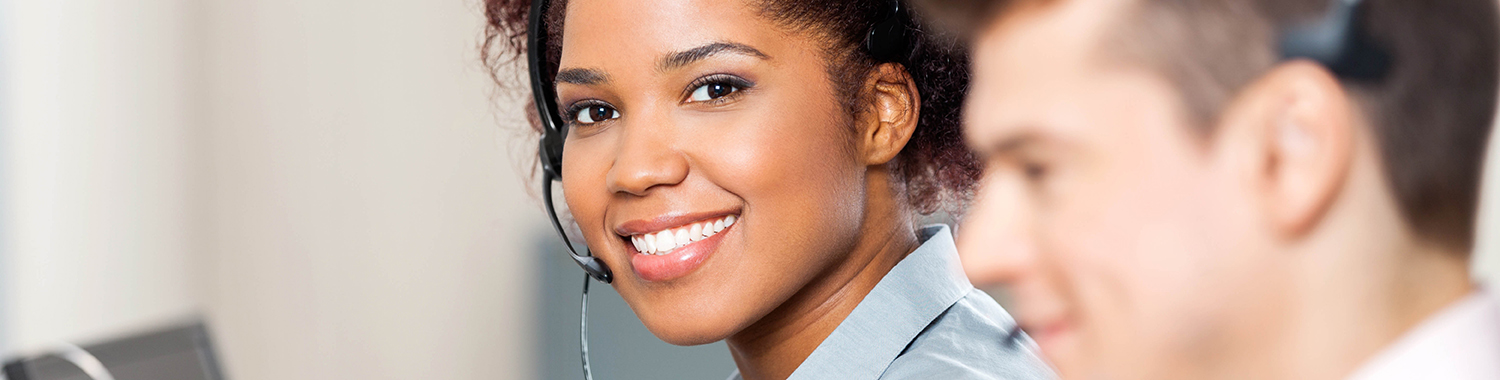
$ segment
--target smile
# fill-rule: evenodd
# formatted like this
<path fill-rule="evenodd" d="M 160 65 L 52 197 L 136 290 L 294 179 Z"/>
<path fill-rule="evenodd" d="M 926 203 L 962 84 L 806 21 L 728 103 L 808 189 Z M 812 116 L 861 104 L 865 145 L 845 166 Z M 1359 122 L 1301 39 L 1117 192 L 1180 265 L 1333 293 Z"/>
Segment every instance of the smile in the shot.
<path fill-rule="evenodd" d="M 633 235 L 629 237 L 632 244 L 637 252 L 647 255 L 665 255 L 676 249 L 713 236 L 732 226 L 737 218 L 734 214 L 715 219 L 697 222 L 686 225 L 650 233 Z"/>

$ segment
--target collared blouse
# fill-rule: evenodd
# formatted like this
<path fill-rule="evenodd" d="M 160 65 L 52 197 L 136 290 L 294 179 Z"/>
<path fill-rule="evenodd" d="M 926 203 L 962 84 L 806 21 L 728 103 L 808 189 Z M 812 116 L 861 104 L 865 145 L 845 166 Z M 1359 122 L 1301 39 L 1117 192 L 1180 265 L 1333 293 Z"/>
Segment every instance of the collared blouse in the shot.
<path fill-rule="evenodd" d="M 1015 322 L 1002 307 L 988 295 L 972 286 L 963 273 L 952 234 L 945 224 L 923 227 L 918 234 L 922 244 L 894 267 L 841 323 L 790 376 L 790 380 L 813 379 L 1051 379 L 1056 376 L 1039 357 L 1033 341 L 1017 329 Z M 742 380 L 737 370 L 728 379 Z"/>

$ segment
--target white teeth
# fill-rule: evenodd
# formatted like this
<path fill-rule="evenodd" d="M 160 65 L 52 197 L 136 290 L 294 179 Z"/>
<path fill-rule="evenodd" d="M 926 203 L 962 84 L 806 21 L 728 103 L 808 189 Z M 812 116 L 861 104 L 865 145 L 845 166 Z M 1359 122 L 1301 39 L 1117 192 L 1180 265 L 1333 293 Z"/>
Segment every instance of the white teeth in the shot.
<path fill-rule="evenodd" d="M 662 253 L 669 252 L 676 248 L 676 243 L 670 231 L 663 231 L 656 234 L 656 248 L 653 253 Z"/>
<path fill-rule="evenodd" d="M 664 255 L 676 249 L 713 236 L 733 225 L 738 216 L 730 215 L 711 222 L 706 221 L 692 224 L 674 229 L 670 229 L 657 232 L 631 236 L 631 243 L 641 254 L 658 255 Z"/>

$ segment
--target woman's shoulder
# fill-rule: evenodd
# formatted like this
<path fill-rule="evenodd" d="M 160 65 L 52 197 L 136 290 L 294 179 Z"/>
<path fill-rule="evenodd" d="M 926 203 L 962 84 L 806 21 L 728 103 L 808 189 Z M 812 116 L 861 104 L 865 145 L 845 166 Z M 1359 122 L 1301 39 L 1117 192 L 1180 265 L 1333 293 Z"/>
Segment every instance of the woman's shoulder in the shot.
<path fill-rule="evenodd" d="M 932 378 L 953 379 L 1051 379 L 1056 377 L 1040 358 L 1033 342 L 1025 334 L 1015 333 L 1016 324 L 1006 311 L 983 291 L 973 289 L 934 320 L 912 341 L 881 375 L 882 379 Z"/>

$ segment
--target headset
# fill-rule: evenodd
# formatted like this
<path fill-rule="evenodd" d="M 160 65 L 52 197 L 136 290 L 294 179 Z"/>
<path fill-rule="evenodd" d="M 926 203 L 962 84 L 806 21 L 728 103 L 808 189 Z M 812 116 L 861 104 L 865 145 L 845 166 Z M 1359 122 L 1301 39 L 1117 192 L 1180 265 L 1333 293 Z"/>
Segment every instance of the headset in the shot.
<path fill-rule="evenodd" d="M 543 137 L 539 143 L 539 155 L 543 176 L 543 199 L 551 222 L 567 247 L 569 257 L 592 278 L 607 284 L 612 282 L 612 272 L 604 263 L 593 256 L 585 245 L 585 255 L 580 255 L 565 232 L 555 210 L 552 194 L 552 182 L 561 180 L 562 152 L 567 132 L 567 124 L 561 117 L 556 98 L 556 91 L 551 79 L 557 70 L 547 60 L 547 50 L 548 33 L 545 14 L 549 0 L 533 0 L 530 16 L 530 28 L 528 32 L 528 62 L 530 69 L 531 84 L 538 115 L 543 128 Z"/>
<path fill-rule="evenodd" d="M 1292 26 L 1283 30 L 1280 37 L 1279 47 L 1283 60 L 1308 59 L 1323 65 L 1341 79 L 1372 82 L 1383 80 L 1389 73 L 1392 62 L 1391 54 L 1382 46 L 1376 43 L 1364 27 L 1368 0 L 1334 0 L 1332 7 L 1322 18 L 1311 23 Z"/>
<path fill-rule="evenodd" d="M 607 284 L 612 283 L 613 273 L 606 264 L 591 254 L 585 244 L 584 254 L 579 254 L 563 228 L 556 211 L 552 194 L 552 182 L 561 182 L 563 149 L 568 131 L 566 122 L 561 114 L 553 81 L 557 68 L 549 60 L 547 19 L 549 0 L 532 0 L 527 37 L 527 55 L 533 99 L 544 134 L 539 143 L 538 154 L 543 176 L 543 200 L 549 219 L 568 249 L 567 255 L 587 274 L 582 291 L 580 333 L 581 355 L 585 380 L 592 380 L 588 351 L 586 315 L 590 278 Z M 877 17 L 878 21 L 865 36 L 864 47 L 871 57 L 880 62 L 906 62 L 914 49 L 911 42 L 912 33 L 910 15 L 898 0 L 889 0 L 889 6 Z"/>

